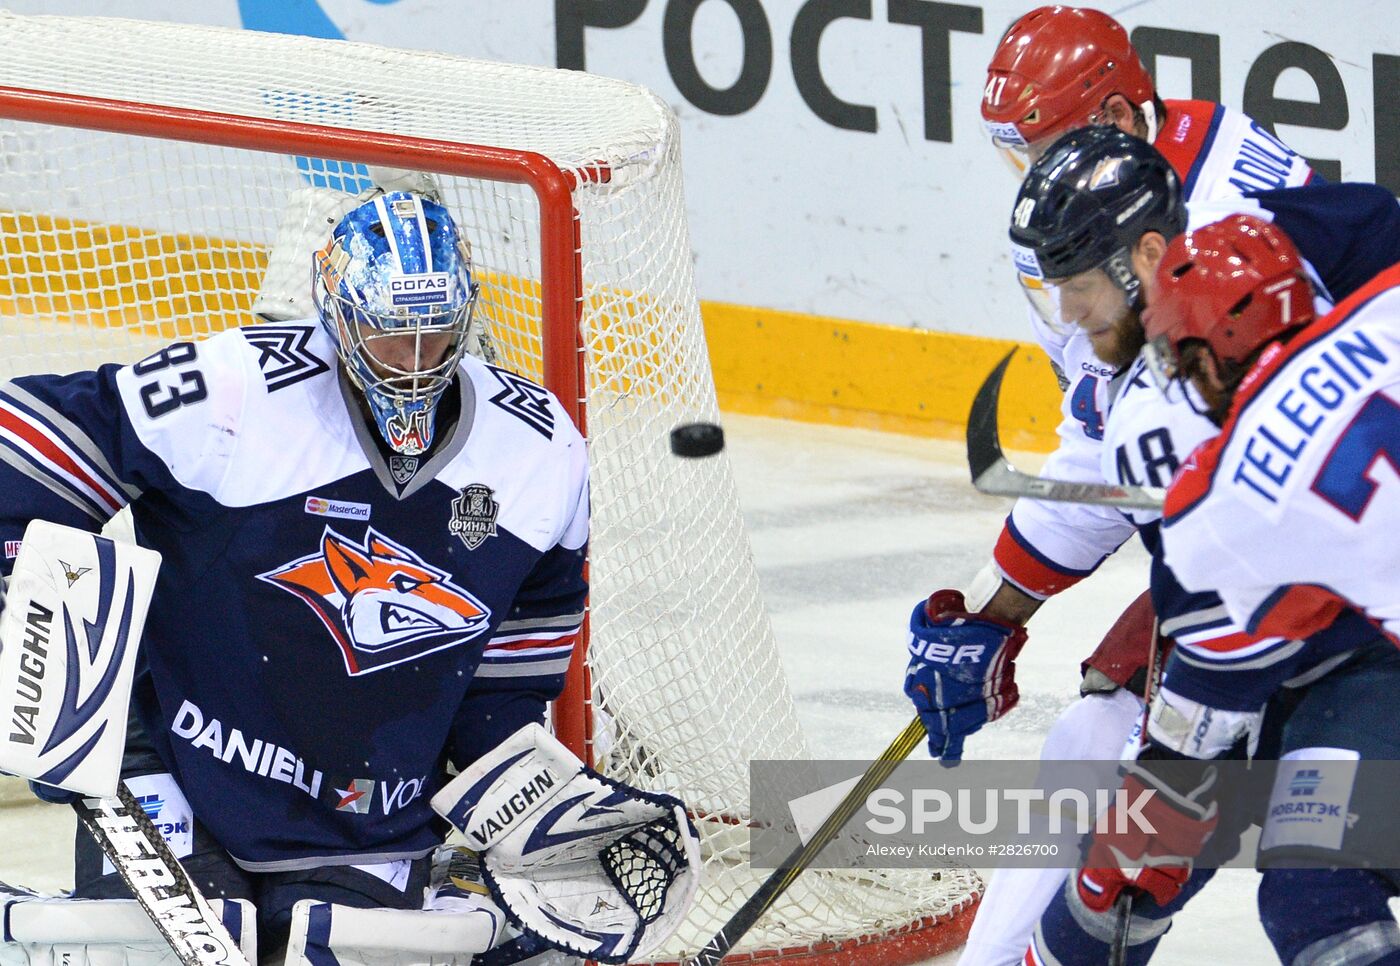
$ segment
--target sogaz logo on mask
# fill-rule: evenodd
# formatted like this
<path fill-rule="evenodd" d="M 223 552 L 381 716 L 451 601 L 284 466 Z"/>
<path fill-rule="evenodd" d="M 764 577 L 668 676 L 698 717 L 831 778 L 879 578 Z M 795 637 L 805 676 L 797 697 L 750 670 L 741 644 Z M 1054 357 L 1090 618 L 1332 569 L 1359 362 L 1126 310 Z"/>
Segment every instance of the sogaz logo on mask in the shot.
<path fill-rule="evenodd" d="M 441 304 L 447 304 L 450 281 L 450 274 L 443 272 L 407 275 L 391 275 L 389 281 L 391 304 L 396 307 Z"/>

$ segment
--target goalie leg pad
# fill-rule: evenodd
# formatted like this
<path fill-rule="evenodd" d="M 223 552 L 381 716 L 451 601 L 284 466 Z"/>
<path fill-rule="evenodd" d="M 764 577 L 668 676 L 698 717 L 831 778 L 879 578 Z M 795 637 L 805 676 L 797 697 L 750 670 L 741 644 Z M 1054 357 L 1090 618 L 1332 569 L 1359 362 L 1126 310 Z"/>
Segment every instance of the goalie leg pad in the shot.
<path fill-rule="evenodd" d="M 493 947 L 499 950 L 508 930 L 507 919 L 482 881 L 478 856 L 467 849 L 441 846 L 432 857 L 429 881 L 422 910 L 366 909 L 313 900 L 299 901 L 293 909 L 290 938 L 285 963 L 289 966 L 398 966 L 429 962 L 437 966 L 464 966 Z M 497 957 L 501 966 L 515 961 Z"/>
<path fill-rule="evenodd" d="M 0 965 L 9 966 L 179 966 L 174 953 L 135 900 L 98 900 L 40 895 L 0 884 L 0 923 L 4 923 L 0 941 Z M 249 962 L 257 962 L 257 932 L 254 906 L 246 900 L 210 900 L 214 910 Z"/>
<path fill-rule="evenodd" d="M 265 951 L 279 954 L 290 946 L 296 909 L 303 900 L 349 909 L 393 911 L 416 911 L 422 907 L 424 890 L 429 881 L 430 860 L 425 858 L 354 866 L 338 865 L 260 874 L 256 879 L 261 934 Z"/>
<path fill-rule="evenodd" d="M 466 834 L 469 845 L 481 850 L 486 882 L 496 900 L 521 932 L 568 952 L 613 964 L 639 958 L 659 946 L 683 920 L 698 887 L 700 870 L 698 838 L 681 802 L 672 796 L 646 792 L 608 779 L 587 768 L 539 725 L 528 725 L 463 772 L 432 799 L 432 807 Z"/>
<path fill-rule="evenodd" d="M 463 899 L 451 909 L 426 910 L 364 909 L 305 899 L 295 904 L 285 963 L 289 966 L 407 966 L 429 962 L 437 966 L 468 966 L 475 956 L 491 948 L 499 939 L 505 918 L 489 898 L 479 897 L 474 909 Z"/>

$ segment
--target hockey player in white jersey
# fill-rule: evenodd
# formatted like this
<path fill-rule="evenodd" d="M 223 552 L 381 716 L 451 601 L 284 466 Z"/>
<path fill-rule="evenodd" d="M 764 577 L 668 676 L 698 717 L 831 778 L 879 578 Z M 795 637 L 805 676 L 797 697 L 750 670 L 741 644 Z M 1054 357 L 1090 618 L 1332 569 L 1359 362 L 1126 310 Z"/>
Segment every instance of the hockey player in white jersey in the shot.
<path fill-rule="evenodd" d="M 1191 384 L 1208 403 L 1222 434 L 1194 452 L 1169 494 L 1163 533 L 1168 562 L 1188 587 L 1213 580 L 1233 618 L 1253 630 L 1304 637 L 1343 605 L 1358 608 L 1400 642 L 1400 606 L 1392 578 L 1396 570 L 1396 543 L 1384 538 L 1397 518 L 1393 488 L 1400 428 L 1396 398 L 1400 369 L 1395 346 L 1400 329 L 1400 266 L 1382 273 L 1310 327 L 1299 329 L 1311 319 L 1289 314 L 1279 294 L 1259 287 L 1247 294 L 1261 300 L 1268 294 L 1283 307 L 1278 319 L 1250 326 L 1220 310 L 1221 270 L 1201 250 L 1208 240 L 1197 233 L 1184 237 L 1168 255 L 1181 275 L 1170 278 L 1144 323 L 1153 353 L 1169 376 Z"/>
<path fill-rule="evenodd" d="M 1170 162 L 1192 203 L 1239 197 L 1243 192 L 1299 186 L 1317 180 L 1307 162 L 1247 115 L 1217 103 L 1161 98 L 1121 24 L 1099 10 L 1056 5 L 1035 8 L 1016 20 L 1003 35 L 986 69 L 981 107 L 985 131 L 1020 176 L 1061 134 L 1088 125 L 1109 125 L 1152 142 Z M 1113 509 L 1018 500 L 992 551 L 992 561 L 967 592 L 966 608 L 1011 626 L 1024 624 L 1045 600 L 1089 575 L 1134 532 L 1131 523 Z M 1050 729 L 1041 756 L 1050 759 L 1117 757 L 1119 734 L 1139 713 L 1153 618 L 1147 593 L 1135 600 L 1084 662 L 1083 700 L 1072 704 Z M 1064 391 L 1057 446 L 1044 467 L 1048 476 L 1084 482 L 1101 482 L 1104 422 L 1117 369 L 1100 361 L 1081 329 L 1031 310 L 1029 325 L 1049 357 Z M 1028 869 L 998 871 L 987 889 L 960 963 L 964 966 L 987 966 L 1018 960 L 1039 910 L 1060 883 L 1051 871 Z M 959 714 L 952 730 L 967 734 L 1015 706 L 1013 667 L 992 684 L 1000 696 L 990 711 Z M 957 754 L 961 736 L 936 749 Z"/>
<path fill-rule="evenodd" d="M 1289 718 L 1262 843 L 1261 913 L 1283 962 L 1400 963 L 1400 931 L 1387 903 L 1400 892 L 1400 870 L 1383 868 L 1328 869 L 1336 865 L 1371 865 L 1370 858 L 1352 836 L 1371 821 L 1393 829 L 1393 793 L 1364 762 L 1400 760 L 1400 739 L 1388 710 L 1400 681 L 1400 613 L 1395 585 L 1400 504 L 1395 495 L 1400 422 L 1400 266 L 1388 268 L 1317 320 L 1294 311 L 1311 282 L 1304 274 L 1242 272 L 1240 250 L 1206 229 L 1173 241 L 1159 268 L 1156 296 L 1144 320 L 1152 356 L 1163 376 L 1194 387 L 1222 432 L 1192 452 L 1168 493 L 1163 529 L 1166 562 L 1188 588 L 1209 584 L 1219 593 L 1232 618 L 1256 633 L 1301 638 L 1334 621 L 1338 613 L 1361 612 L 1387 639 L 1353 654 L 1312 687 Z M 1288 810 L 1288 790 L 1302 776 L 1336 783 L 1330 794 L 1346 805 L 1311 836 L 1273 819 Z"/>
<path fill-rule="evenodd" d="M 1053 299 L 1062 317 L 1085 332 L 1100 359 L 1123 373 L 1106 423 L 1105 478 L 1123 484 L 1166 484 L 1187 449 L 1216 432 L 1201 401 L 1176 388 L 1163 397 L 1144 369 L 1140 313 L 1166 245 L 1191 219 L 1210 220 L 1229 207 L 1256 212 L 1294 229 L 1317 264 L 1307 264 L 1294 253 L 1295 266 L 1319 279 L 1319 290 L 1346 295 L 1400 254 L 1400 210 L 1391 196 L 1374 186 L 1342 185 L 1256 193 L 1231 205 L 1183 205 L 1174 173 L 1159 153 L 1142 141 L 1108 129 L 1084 129 L 1061 138 L 1031 170 L 1017 200 L 1010 231 L 1020 265 Z M 1222 618 L 1220 603 L 1203 587 L 1187 594 L 1161 562 L 1157 515 L 1139 513 L 1134 521 L 1153 556 L 1152 595 L 1164 632 L 1177 640 L 1157 706 L 1174 709 L 1166 718 L 1154 712 L 1146 757 L 1210 756 L 1228 753 L 1245 731 L 1258 728 L 1258 710 L 1282 683 L 1376 637 L 1355 615 L 1315 635 L 1304 649 L 1296 640 L 1254 635 Z M 1175 909 L 1208 880 L 1209 873 L 1191 874 L 1191 854 L 1160 853 L 1162 842 L 1119 842 L 1100 835 L 1086 869 L 1070 879 L 1045 913 L 1027 962 L 1100 962 L 1106 953 L 1113 922 L 1108 910 L 1123 888 L 1146 890 L 1151 896 L 1135 919 L 1128 961 L 1145 963 Z M 1227 857 L 1240 830 L 1204 821 L 1210 803 L 1185 800 L 1152 816 L 1154 824 L 1174 830 L 1170 848 L 1181 850 L 1194 834 L 1197 850 L 1213 830 L 1213 845 Z M 1213 729 L 1167 729 L 1162 722 L 1173 715 L 1198 724 L 1200 708 L 1214 708 Z M 1291 310 L 1300 318 L 1314 312 L 1309 299 Z M 1147 862 L 1153 874 L 1145 879 L 1132 863 Z M 1266 237 L 1277 230 L 1264 221 L 1243 219 L 1263 228 Z M 1114 855 L 1123 865 L 1095 866 Z"/>
<path fill-rule="evenodd" d="M 1047 5 L 1019 17 L 1002 38 L 987 68 L 981 107 L 985 128 L 998 148 L 1018 159 L 1021 171 L 1063 133 L 1086 126 L 1108 125 L 1151 142 L 1175 170 L 1186 202 L 1194 204 L 1317 182 L 1307 162 L 1248 116 L 1217 103 L 1161 99 L 1121 24 L 1099 10 Z M 1012 623 L 1023 623 L 1043 600 L 1086 577 L 1133 532 L 1115 510 L 1023 500 L 1017 502 L 992 553 L 1000 586 L 986 613 Z M 1081 481 L 1100 481 L 1103 423 L 1115 370 L 1096 357 L 1082 330 L 1056 319 L 1053 312 L 1030 312 L 1032 330 L 1059 373 L 1065 393 L 1058 446 L 1045 467 L 1046 475 Z"/>
<path fill-rule="evenodd" d="M 654 948 L 683 918 L 699 876 L 696 840 L 680 801 L 613 783 L 592 772 L 541 728 L 546 703 L 560 692 L 584 614 L 588 466 L 584 441 L 559 402 L 543 387 L 465 354 L 479 293 L 467 243 L 443 204 L 409 191 L 372 192 L 350 206 L 318 253 L 307 253 L 316 317 L 227 331 L 198 344 L 176 343 L 135 364 L 73 374 L 24 376 L 0 387 L 0 532 L 10 546 L 33 518 L 94 530 L 129 504 L 138 540 L 164 556 L 142 641 L 123 778 L 179 832 L 169 843 L 206 896 L 252 900 L 264 959 L 288 946 L 288 962 L 464 962 L 494 945 L 493 958 L 508 963 L 548 948 L 615 963 Z M 75 896 L 109 901 L 127 892 L 94 844 L 79 839 Z M 451 824 L 480 856 L 488 891 L 431 862 Z M 442 947 L 461 932 L 433 917 L 471 914 L 491 924 L 475 948 Z M 20 961 L 54 952 L 19 948 Z"/>

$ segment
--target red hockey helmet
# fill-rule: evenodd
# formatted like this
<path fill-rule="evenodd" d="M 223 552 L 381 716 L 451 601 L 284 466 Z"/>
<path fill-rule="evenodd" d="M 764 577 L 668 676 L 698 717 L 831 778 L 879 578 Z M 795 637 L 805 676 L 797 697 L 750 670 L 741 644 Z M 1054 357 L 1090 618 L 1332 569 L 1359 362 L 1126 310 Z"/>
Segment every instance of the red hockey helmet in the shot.
<path fill-rule="evenodd" d="M 1281 229 L 1252 215 L 1235 215 L 1181 235 L 1170 242 L 1156 272 L 1156 285 L 1142 319 L 1152 363 L 1160 376 L 1168 379 L 1180 376 L 1179 353 L 1182 342 L 1193 339 L 1207 343 L 1220 361 L 1242 365 L 1255 349 L 1291 329 L 1314 320 L 1313 290 L 1295 245 Z"/>
<path fill-rule="evenodd" d="M 1043 142 L 1046 146 L 1066 131 L 1093 123 L 1107 122 L 1100 109 L 1112 94 L 1122 94 L 1149 117 L 1149 142 L 1155 134 L 1154 85 L 1123 28 L 1115 19 L 1097 10 L 1056 5 L 1037 8 L 1018 19 L 1001 39 L 989 64 L 981 108 L 985 128 L 997 146 L 1022 173 L 1037 154 L 1030 146 Z"/>

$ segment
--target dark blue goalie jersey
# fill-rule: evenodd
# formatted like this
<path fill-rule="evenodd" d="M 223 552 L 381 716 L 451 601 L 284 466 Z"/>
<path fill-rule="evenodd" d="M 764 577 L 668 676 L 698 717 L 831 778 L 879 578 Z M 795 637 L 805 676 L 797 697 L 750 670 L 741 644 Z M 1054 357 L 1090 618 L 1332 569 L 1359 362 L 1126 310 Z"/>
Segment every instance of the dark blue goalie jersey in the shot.
<path fill-rule="evenodd" d="M 137 364 L 69 375 L 22 377 L 0 387 L 0 534 L 10 559 L 29 519 L 40 518 L 94 530 L 130 503 L 139 542 L 162 553 L 163 561 L 145 632 L 135 702 L 139 717 L 200 820 L 242 866 L 265 871 L 337 862 L 369 862 L 423 855 L 440 839 L 428 800 L 440 785 L 446 763 L 465 765 L 542 712 L 561 689 L 584 610 L 588 472 L 584 441 L 552 395 L 526 380 L 468 357 L 439 409 L 438 447 L 420 459 L 386 453 L 341 373 L 329 338 L 311 323 L 231 330 L 197 345 L 175 344 Z"/>

